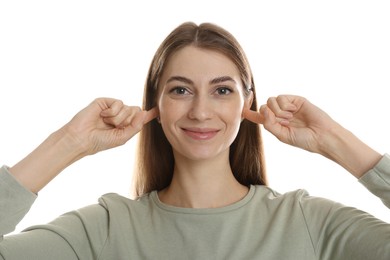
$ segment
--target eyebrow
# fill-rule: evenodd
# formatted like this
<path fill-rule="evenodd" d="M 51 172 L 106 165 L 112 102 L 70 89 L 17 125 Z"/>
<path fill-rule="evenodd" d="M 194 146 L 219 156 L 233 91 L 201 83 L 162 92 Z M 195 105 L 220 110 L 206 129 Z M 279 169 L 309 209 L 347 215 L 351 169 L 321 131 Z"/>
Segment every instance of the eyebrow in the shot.
<path fill-rule="evenodd" d="M 169 83 L 173 81 L 178 81 L 192 85 L 193 85 L 193 81 L 185 77 L 179 76 L 174 76 L 170 77 L 167 81 L 167 83 Z"/>
<path fill-rule="evenodd" d="M 179 81 L 188 84 L 193 85 L 194 83 L 193 81 L 185 77 L 179 76 L 171 76 L 167 81 L 167 83 L 174 81 Z M 220 76 L 222 77 L 218 77 L 211 80 L 210 81 L 209 83 L 212 84 L 216 84 L 228 81 L 230 81 L 234 83 L 236 83 L 236 81 L 232 78 L 229 76 Z"/>

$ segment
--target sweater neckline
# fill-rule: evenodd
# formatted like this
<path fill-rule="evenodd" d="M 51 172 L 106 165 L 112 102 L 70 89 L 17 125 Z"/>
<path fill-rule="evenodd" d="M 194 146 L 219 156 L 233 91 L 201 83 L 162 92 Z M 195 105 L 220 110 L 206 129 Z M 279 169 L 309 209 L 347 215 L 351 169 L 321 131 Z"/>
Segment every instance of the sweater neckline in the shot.
<path fill-rule="evenodd" d="M 159 199 L 157 191 L 151 191 L 150 195 L 155 205 L 159 207 L 160 209 L 171 212 L 185 214 L 216 214 L 225 212 L 235 210 L 242 207 L 248 203 L 253 197 L 255 193 L 255 186 L 250 184 L 248 193 L 240 200 L 232 204 L 226 206 L 215 208 L 187 208 L 174 206 L 167 204 L 164 203 Z"/>

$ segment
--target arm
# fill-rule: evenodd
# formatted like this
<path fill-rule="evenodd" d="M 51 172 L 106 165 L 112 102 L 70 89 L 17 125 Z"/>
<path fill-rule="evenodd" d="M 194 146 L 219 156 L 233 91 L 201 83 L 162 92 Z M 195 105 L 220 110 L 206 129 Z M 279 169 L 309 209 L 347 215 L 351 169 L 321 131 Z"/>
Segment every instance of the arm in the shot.
<path fill-rule="evenodd" d="M 301 208 L 314 248 L 319 259 L 374 259 L 378 260 L 383 259 L 389 259 L 390 251 L 390 225 L 378 219 L 367 213 L 352 207 L 347 207 L 341 204 L 321 198 L 303 196 L 299 199 Z M 382 199 L 385 205 L 390 209 L 390 156 L 385 154 L 381 160 L 359 180 L 373 193 Z"/>
<path fill-rule="evenodd" d="M 18 234 L 6 236 L 0 235 L 0 259 L 64 259 L 68 260 L 73 259 L 96 259 L 99 254 L 103 249 L 108 236 L 107 230 L 109 217 L 106 209 L 99 205 L 92 205 L 63 215 L 46 225 L 43 225 L 31 227 Z M 16 180 L 8 171 L 7 167 L 0 167 L 0 234 L 5 234 L 11 232 L 15 226 L 24 216 L 30 208 L 36 197 L 36 195 L 23 187 Z"/>
<path fill-rule="evenodd" d="M 108 211 L 100 205 L 93 205 L 74 211 L 62 215 L 48 224 L 31 227 L 18 234 L 6 236 L 0 243 L 0 259 L 38 259 L 42 260 L 49 259 L 62 259 L 66 260 L 77 259 L 97 259 L 105 247 L 108 237 L 108 232 L 109 220 Z"/>
<path fill-rule="evenodd" d="M 4 167 L 0 169 L 0 255 L 11 252 L 14 245 L 31 246 L 40 241 L 41 249 L 35 246 L 36 252 L 47 246 L 40 237 L 39 232 L 28 232 L 7 239 L 2 236 L 14 230 L 15 226 L 26 214 L 34 201 L 38 192 L 65 168 L 85 156 L 89 155 L 124 144 L 133 136 L 142 129 L 143 125 L 157 116 L 157 110 L 142 111 L 137 107 L 128 107 L 118 100 L 107 98 L 98 98 L 82 110 L 68 123 L 60 129 L 52 134 L 40 145 L 25 158 L 11 168 Z M 54 243 L 55 239 L 47 239 Z M 66 244 L 65 240 L 59 240 Z"/>
<path fill-rule="evenodd" d="M 273 134 L 281 141 L 308 151 L 318 153 L 334 161 L 346 169 L 374 194 L 381 198 L 386 206 L 390 208 L 390 158 L 387 154 L 383 156 L 364 143 L 349 131 L 336 122 L 323 111 L 305 99 L 297 96 L 284 95 L 268 99 L 267 104 L 261 106 L 259 113 L 252 111 L 244 111 L 243 113 L 246 118 L 254 122 L 263 124 L 264 128 Z M 390 225 L 360 210 L 324 199 L 305 196 L 299 200 L 303 216 L 307 226 L 314 249 L 319 259 L 388 259 L 390 252 Z"/>

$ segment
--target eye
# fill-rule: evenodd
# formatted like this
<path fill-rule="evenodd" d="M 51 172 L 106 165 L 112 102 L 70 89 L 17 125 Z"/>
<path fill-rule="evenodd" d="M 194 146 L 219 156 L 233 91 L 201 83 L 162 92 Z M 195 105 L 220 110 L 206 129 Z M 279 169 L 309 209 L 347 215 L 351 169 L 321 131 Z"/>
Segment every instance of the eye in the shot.
<path fill-rule="evenodd" d="M 184 95 L 189 94 L 189 91 L 184 87 L 175 87 L 173 88 L 168 92 L 176 95 Z"/>
<path fill-rule="evenodd" d="M 228 87 L 220 87 L 216 89 L 216 93 L 219 95 L 227 95 L 233 92 L 232 89 L 231 89 Z"/>

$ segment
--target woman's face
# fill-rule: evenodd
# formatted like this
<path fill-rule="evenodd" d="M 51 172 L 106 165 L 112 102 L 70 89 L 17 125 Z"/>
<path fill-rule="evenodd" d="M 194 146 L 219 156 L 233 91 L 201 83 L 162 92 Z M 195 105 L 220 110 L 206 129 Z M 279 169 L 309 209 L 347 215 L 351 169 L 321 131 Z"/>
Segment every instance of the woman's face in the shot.
<path fill-rule="evenodd" d="M 159 90 L 158 105 L 160 116 L 160 120 L 163 130 L 173 149 L 175 157 L 181 156 L 193 160 L 209 159 L 222 155 L 228 156 L 230 146 L 238 132 L 245 100 L 239 72 L 234 63 L 227 56 L 215 51 L 188 46 L 175 53 L 170 59 L 164 70 L 160 81 Z"/>

